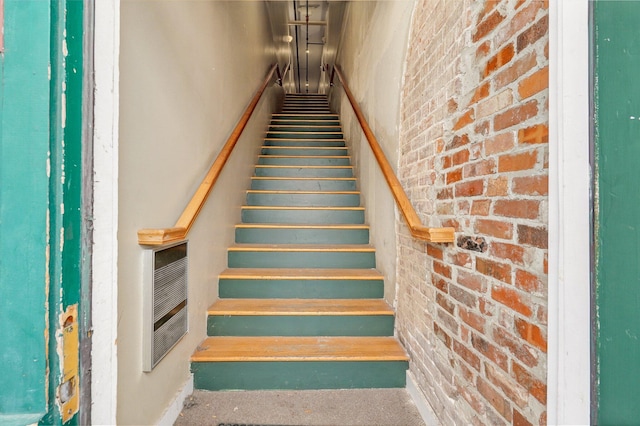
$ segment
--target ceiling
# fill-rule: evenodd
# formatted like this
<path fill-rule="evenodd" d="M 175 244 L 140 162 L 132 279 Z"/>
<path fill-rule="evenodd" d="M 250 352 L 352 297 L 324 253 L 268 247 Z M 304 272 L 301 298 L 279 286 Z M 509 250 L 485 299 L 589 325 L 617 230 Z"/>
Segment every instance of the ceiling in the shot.
<path fill-rule="evenodd" d="M 310 93 L 322 93 L 326 91 L 329 83 L 330 73 L 329 66 L 333 67 L 342 29 L 342 23 L 346 1 L 320 0 L 266 0 L 273 33 L 277 47 L 278 63 L 290 63 L 289 71 L 283 78 L 283 84 L 287 92 Z"/>

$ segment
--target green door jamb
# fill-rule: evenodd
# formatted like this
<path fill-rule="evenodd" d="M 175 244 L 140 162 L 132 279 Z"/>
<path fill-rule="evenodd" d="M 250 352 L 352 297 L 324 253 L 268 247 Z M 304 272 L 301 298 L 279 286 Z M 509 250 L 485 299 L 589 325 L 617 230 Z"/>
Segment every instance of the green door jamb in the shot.
<path fill-rule="evenodd" d="M 85 362 L 86 358 L 80 356 L 81 343 L 89 339 L 88 316 L 80 296 L 85 275 L 83 269 L 89 263 L 83 257 L 87 253 L 83 248 L 83 237 L 87 231 L 83 214 L 83 81 L 84 1 L 72 0 L 51 0 L 51 71 L 50 94 L 50 207 L 50 241 L 51 253 L 49 262 L 50 280 L 49 316 L 51 335 L 49 346 L 50 375 L 49 380 L 49 400 L 56 402 L 49 405 L 47 415 L 41 420 L 41 424 L 79 424 L 79 413 L 81 401 L 90 396 L 89 389 L 80 389 L 80 383 L 86 383 L 81 376 L 80 361 Z M 88 419 L 88 413 L 83 413 L 83 419 Z M 90 404 L 82 404 L 88 410 Z"/>

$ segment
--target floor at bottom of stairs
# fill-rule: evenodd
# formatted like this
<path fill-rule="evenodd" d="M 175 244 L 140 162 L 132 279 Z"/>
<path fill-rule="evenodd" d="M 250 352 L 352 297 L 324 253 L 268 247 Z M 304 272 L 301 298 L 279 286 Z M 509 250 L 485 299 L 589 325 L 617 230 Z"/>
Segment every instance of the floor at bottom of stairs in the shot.
<path fill-rule="evenodd" d="M 184 406 L 174 426 L 199 425 L 292 425 L 299 426 L 324 425 L 349 426 L 353 425 L 384 426 L 421 426 L 425 424 L 407 390 L 403 388 L 385 389 L 321 390 L 286 391 L 230 391 L 224 392 L 196 391 L 186 399 Z"/>

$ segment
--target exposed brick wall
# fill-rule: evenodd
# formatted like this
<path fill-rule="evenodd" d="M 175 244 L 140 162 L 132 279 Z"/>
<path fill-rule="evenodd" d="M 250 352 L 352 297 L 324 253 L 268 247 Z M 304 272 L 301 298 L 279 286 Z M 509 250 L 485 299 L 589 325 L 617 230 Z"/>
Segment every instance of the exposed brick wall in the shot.
<path fill-rule="evenodd" d="M 457 242 L 450 245 L 425 244 L 413 239 L 402 221 L 398 225 L 398 334 L 412 357 L 410 371 L 444 424 L 546 424 L 548 125 L 548 3 L 537 0 L 470 1 L 419 0 L 414 11 L 402 98 L 399 176 L 424 223 L 433 226 L 455 226 Z"/>

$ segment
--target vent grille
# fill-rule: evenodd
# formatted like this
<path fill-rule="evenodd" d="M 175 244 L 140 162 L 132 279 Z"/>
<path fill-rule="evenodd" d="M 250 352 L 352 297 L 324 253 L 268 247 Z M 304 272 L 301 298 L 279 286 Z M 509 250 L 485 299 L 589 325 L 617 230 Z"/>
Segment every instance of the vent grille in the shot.
<path fill-rule="evenodd" d="M 173 246 L 148 250 L 145 256 L 145 269 L 146 273 L 143 316 L 145 327 L 143 353 L 143 371 L 151 371 L 157 364 L 177 343 L 188 331 L 188 317 L 187 313 L 188 287 L 187 273 L 188 269 L 187 243 L 184 242 Z"/>

